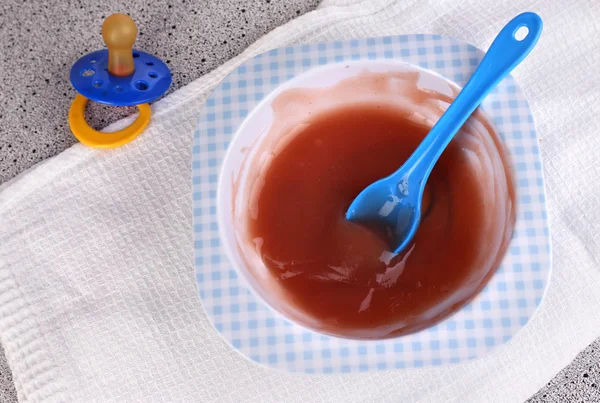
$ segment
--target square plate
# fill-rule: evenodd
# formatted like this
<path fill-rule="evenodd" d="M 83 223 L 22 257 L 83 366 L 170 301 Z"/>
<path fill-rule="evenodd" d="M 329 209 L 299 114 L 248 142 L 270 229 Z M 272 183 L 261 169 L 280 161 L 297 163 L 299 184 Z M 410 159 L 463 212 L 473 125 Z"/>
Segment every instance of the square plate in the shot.
<path fill-rule="evenodd" d="M 541 301 L 549 280 L 551 265 L 550 241 L 541 160 L 533 118 L 524 95 L 515 80 L 509 75 L 484 101 L 481 105 L 505 145 L 513 163 L 517 196 L 517 222 L 509 249 L 499 269 L 479 295 L 456 314 L 435 326 L 411 335 L 380 341 L 355 341 L 321 335 L 292 324 L 266 306 L 248 290 L 245 282 L 235 272 L 221 246 L 217 217 L 217 190 L 220 166 L 229 143 L 249 112 L 279 85 L 314 67 L 355 60 L 398 60 L 430 70 L 463 87 L 485 53 L 471 45 L 451 38 L 435 35 L 403 35 L 399 36 L 292 46 L 263 53 L 239 66 L 222 81 L 207 100 L 201 112 L 194 135 L 192 165 L 195 270 L 199 294 L 208 317 L 221 336 L 245 357 L 257 363 L 286 371 L 312 373 L 348 373 L 445 365 L 473 359 L 506 342 L 530 320 Z"/>

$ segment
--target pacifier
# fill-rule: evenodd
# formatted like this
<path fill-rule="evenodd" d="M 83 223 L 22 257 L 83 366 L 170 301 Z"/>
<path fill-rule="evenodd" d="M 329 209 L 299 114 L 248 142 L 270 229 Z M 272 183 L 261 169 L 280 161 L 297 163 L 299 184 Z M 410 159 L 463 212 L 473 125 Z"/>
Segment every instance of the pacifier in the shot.
<path fill-rule="evenodd" d="M 75 137 L 82 143 L 92 147 L 103 148 L 112 148 L 121 146 L 133 140 L 147 127 L 151 117 L 151 109 L 148 103 L 163 95 L 168 89 L 171 83 L 171 72 L 164 62 L 152 55 L 132 48 L 137 35 L 137 27 L 132 18 L 124 14 L 117 13 L 106 18 L 102 26 L 102 36 L 108 49 L 99 50 L 85 55 L 76 62 L 71 69 L 70 76 L 71 83 L 78 93 L 72 103 L 69 113 L 69 125 Z M 98 131 L 89 126 L 85 119 L 84 112 L 88 100 L 114 106 L 138 106 L 139 116 L 131 125 L 119 131 L 108 133 Z"/>

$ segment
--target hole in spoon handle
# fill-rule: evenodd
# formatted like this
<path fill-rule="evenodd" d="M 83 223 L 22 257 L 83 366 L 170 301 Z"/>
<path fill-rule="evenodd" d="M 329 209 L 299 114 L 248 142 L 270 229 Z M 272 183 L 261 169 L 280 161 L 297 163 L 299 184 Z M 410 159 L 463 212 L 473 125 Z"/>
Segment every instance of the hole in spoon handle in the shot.
<path fill-rule="evenodd" d="M 517 16 L 507 23 L 498 34 L 463 91 L 469 89 L 471 101 L 478 104 L 488 92 L 492 89 L 522 61 L 530 52 L 537 42 L 541 34 L 543 25 L 540 17 L 532 12 L 527 12 Z"/>
<path fill-rule="evenodd" d="M 517 29 L 514 33 L 514 37 L 517 41 L 521 41 L 525 39 L 529 33 L 529 28 L 528 30 L 527 26 L 522 26 L 518 28 Z"/>
<path fill-rule="evenodd" d="M 515 17 L 500 31 L 487 53 L 491 56 L 500 58 L 503 57 L 507 60 L 511 70 L 528 55 L 537 42 L 541 34 L 543 25 L 540 16 L 532 12 L 525 12 Z"/>

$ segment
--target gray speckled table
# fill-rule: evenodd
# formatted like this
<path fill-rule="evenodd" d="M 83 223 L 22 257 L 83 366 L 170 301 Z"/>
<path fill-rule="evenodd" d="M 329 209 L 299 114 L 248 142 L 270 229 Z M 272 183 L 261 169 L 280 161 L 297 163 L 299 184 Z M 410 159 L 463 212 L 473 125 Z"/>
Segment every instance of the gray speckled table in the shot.
<path fill-rule="evenodd" d="M 127 12 L 138 22 L 139 33 L 136 47 L 159 56 L 168 63 L 173 72 L 172 91 L 188 83 L 233 57 L 265 33 L 293 18 L 316 7 L 318 0 L 170 0 L 166 2 L 146 2 L 142 0 L 105 0 L 101 2 L 74 0 L 69 4 L 49 1 L 1 0 L 0 8 L 0 183 L 6 181 L 40 161 L 61 152 L 75 142 L 68 128 L 66 117 L 70 103 L 75 94 L 68 80 L 69 69 L 73 62 L 85 53 L 103 47 L 100 31 L 103 18 L 114 12 Z M 528 402 L 600 402 L 600 338 L 579 355 L 571 365 L 563 370 L 545 387 L 532 397 Z M 92 126 L 100 128 L 131 113 L 133 109 L 108 107 L 92 104 L 86 113 Z M 0 346 L 0 402 L 17 402 L 10 371 Z"/>

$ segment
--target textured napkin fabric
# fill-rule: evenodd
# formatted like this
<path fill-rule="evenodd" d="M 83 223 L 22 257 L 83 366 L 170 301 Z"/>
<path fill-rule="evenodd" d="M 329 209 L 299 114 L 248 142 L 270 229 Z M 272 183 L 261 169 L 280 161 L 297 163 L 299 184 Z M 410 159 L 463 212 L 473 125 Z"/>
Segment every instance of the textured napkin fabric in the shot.
<path fill-rule="evenodd" d="M 134 142 L 117 150 L 99 151 L 77 145 L 0 187 L 0 335 L 21 401 L 81 401 L 248 402 L 252 401 L 409 402 L 521 402 L 535 392 L 600 333 L 600 180 L 600 74 L 600 4 L 595 0 L 568 0 L 512 1 L 478 0 L 454 1 L 326 0 L 319 9 L 273 31 L 232 61 L 153 105 L 154 117 L 148 129 Z M 435 33 L 449 35 L 486 49 L 505 22 L 526 9 L 540 13 L 546 28 L 536 49 L 514 73 L 528 97 L 541 139 L 553 241 L 553 272 L 547 295 L 532 321 L 508 343 L 485 358 L 451 367 L 342 376 L 309 376 L 288 374 L 252 365 L 222 341 L 205 316 L 196 291 L 192 263 L 191 192 L 191 142 L 197 113 L 210 90 L 236 65 L 262 51 L 290 44 L 408 33 Z M 113 130 L 131 122 L 130 118 L 107 129 Z"/>

